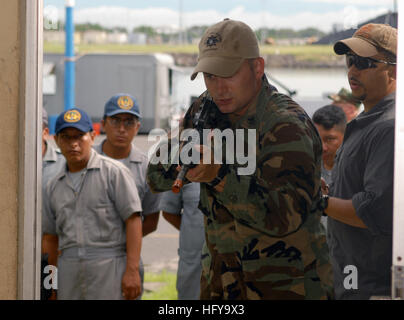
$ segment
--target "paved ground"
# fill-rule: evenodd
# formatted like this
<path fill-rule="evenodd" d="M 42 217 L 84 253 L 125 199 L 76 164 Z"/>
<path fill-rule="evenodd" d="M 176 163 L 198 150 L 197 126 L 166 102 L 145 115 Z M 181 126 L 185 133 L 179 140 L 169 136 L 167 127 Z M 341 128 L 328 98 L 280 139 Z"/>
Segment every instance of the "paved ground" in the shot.
<path fill-rule="evenodd" d="M 143 238 L 142 251 L 142 258 L 145 268 L 145 272 L 150 272 L 157 273 L 163 270 L 174 272 L 177 272 L 178 258 L 178 232 L 175 228 L 168 224 L 164 218 L 160 217 L 158 228 L 155 232 Z"/>

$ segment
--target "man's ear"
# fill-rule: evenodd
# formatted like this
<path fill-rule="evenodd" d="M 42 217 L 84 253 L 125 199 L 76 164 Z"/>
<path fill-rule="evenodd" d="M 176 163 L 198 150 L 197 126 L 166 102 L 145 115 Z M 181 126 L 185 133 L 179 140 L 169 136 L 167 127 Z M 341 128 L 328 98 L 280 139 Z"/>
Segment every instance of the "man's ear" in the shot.
<path fill-rule="evenodd" d="M 396 66 L 390 66 L 388 72 L 388 76 L 389 74 L 390 79 L 396 80 L 396 76 L 397 74 L 396 70 L 397 70 Z"/>
<path fill-rule="evenodd" d="M 45 140 L 49 138 L 49 129 L 50 128 L 47 127 L 43 128 L 42 133 L 43 139 Z"/>
<path fill-rule="evenodd" d="M 94 143 L 96 135 L 96 132 L 93 130 L 89 132 L 90 136 L 91 139 L 93 143 Z"/>
<path fill-rule="evenodd" d="M 257 79 L 261 79 L 264 74 L 265 70 L 265 62 L 263 58 L 261 57 L 259 57 L 254 60 L 254 66 L 255 74 L 257 78 Z"/>

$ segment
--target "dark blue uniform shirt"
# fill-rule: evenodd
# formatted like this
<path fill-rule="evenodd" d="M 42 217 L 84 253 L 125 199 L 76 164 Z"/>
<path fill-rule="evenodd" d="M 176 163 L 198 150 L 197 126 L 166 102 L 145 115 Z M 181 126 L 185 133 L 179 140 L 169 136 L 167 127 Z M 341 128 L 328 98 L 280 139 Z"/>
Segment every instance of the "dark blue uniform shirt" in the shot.
<path fill-rule="evenodd" d="M 392 245 L 393 195 L 395 110 L 395 93 L 391 93 L 382 100 L 368 112 L 363 112 L 355 119 L 348 123 L 343 143 L 337 153 L 332 175 L 332 183 L 330 187 L 330 195 L 339 198 L 352 200 L 356 213 L 365 224 L 368 229 L 356 228 L 328 217 L 328 241 L 333 269 L 336 299 L 368 299 L 374 295 L 390 295 L 391 285 Z M 357 289 L 352 288 L 354 274 L 351 265 L 357 269 Z"/>

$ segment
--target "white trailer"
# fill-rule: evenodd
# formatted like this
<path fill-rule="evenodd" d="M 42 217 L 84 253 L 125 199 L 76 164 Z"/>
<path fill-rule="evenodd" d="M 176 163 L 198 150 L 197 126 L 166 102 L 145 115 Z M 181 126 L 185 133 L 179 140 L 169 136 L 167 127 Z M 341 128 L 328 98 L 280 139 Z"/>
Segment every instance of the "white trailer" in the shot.
<path fill-rule="evenodd" d="M 172 85 L 172 71 L 174 67 L 174 60 L 171 55 L 165 54 L 88 54 L 76 57 L 76 74 L 75 105 L 88 112 L 94 122 L 98 122 L 102 119 L 105 102 L 112 96 L 118 93 L 128 93 L 134 96 L 139 105 L 142 117 L 141 133 L 147 133 L 154 128 L 168 128 L 170 121 Z M 64 74 L 64 57 L 60 54 L 44 54 L 44 91 L 43 95 L 44 107 L 54 121 L 55 116 L 64 110 L 64 92 L 63 88 Z"/>

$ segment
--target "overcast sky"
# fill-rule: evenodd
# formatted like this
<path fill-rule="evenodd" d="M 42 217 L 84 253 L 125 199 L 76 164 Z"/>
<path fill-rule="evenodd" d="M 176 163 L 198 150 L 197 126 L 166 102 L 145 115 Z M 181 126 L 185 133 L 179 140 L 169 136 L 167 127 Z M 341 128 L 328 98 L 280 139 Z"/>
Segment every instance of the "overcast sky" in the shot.
<path fill-rule="evenodd" d="M 130 30 L 139 25 L 147 25 L 155 27 L 167 27 L 177 29 L 181 23 L 184 28 L 196 25 L 209 25 L 217 22 L 227 17 L 232 19 L 244 21 L 254 29 L 264 26 L 271 28 L 292 28 L 296 30 L 308 27 L 316 27 L 327 32 L 331 30 L 334 22 L 349 28 L 376 16 L 394 10 L 394 0 L 263 0 L 136 0 L 75 0 L 74 19 L 76 23 L 88 22 L 101 24 L 107 27 L 123 26 Z M 65 0 L 44 0 L 44 16 L 64 21 L 64 10 Z M 179 11 L 183 12 L 181 21 Z"/>

